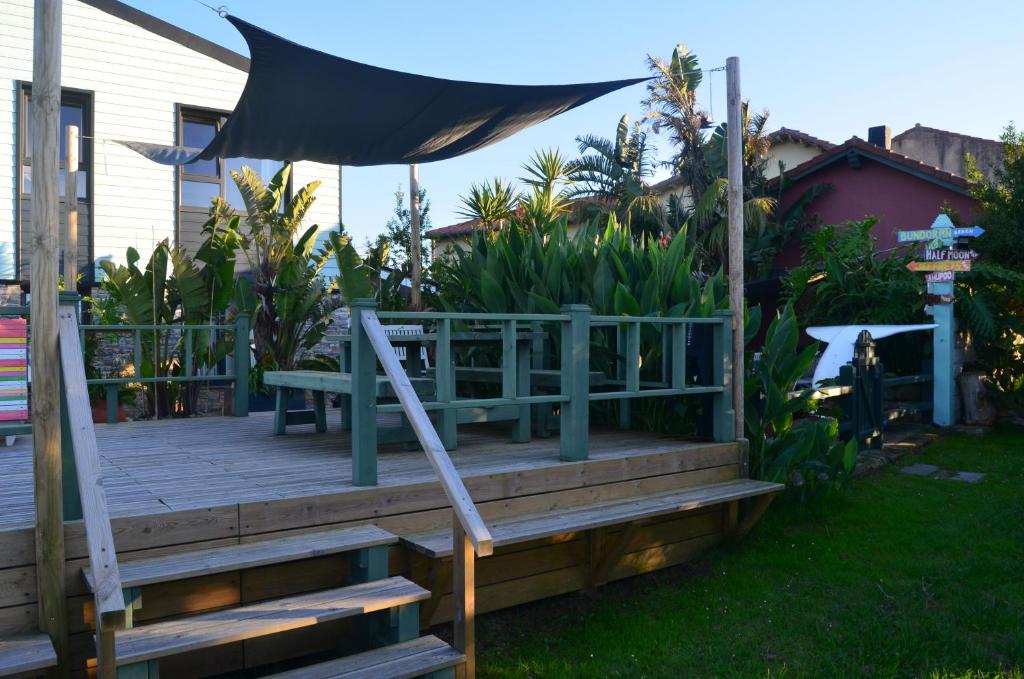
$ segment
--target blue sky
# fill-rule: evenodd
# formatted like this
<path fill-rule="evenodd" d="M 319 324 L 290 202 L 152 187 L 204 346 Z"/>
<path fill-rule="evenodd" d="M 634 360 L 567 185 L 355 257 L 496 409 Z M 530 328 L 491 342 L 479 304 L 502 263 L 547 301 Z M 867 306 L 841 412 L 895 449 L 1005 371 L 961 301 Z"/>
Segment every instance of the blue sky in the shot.
<path fill-rule="evenodd" d="M 524 84 L 553 84 L 645 76 L 645 54 L 668 57 L 675 43 L 683 42 L 699 55 L 703 68 L 720 67 L 731 54 L 741 57 L 743 95 L 758 109 L 769 109 L 771 130 L 786 125 L 838 143 L 854 135 L 865 137 L 868 126 L 887 123 L 897 133 L 916 123 L 994 139 L 1011 118 L 1023 122 L 1024 93 L 1019 86 L 1020 26 L 1024 25 L 1024 3 L 979 1 L 969 4 L 947 1 L 717 3 L 670 0 L 659 3 L 518 0 L 513 2 L 454 0 L 371 2 L 351 0 L 232 0 L 227 5 L 231 13 L 295 41 L 351 59 L 385 67 L 450 78 Z M 495 176 L 514 179 L 534 148 L 557 147 L 570 156 L 576 154 L 575 137 L 583 132 L 611 136 L 620 115 L 642 118 L 643 85 L 614 93 L 474 154 L 420 166 L 420 179 L 430 198 L 434 227 L 458 221 L 459 196 L 474 182 Z M 382 231 L 393 206 L 394 189 L 408 180 L 406 166 L 346 169 L 343 200 L 346 227 L 360 242 Z M 193 0 L 127 0 L 132 5 L 229 48 L 247 54 L 244 43 L 230 24 Z M 717 120 L 725 120 L 725 73 L 715 73 L 706 79 L 700 96 Z M 667 141 L 655 139 L 661 158 L 670 155 Z"/>

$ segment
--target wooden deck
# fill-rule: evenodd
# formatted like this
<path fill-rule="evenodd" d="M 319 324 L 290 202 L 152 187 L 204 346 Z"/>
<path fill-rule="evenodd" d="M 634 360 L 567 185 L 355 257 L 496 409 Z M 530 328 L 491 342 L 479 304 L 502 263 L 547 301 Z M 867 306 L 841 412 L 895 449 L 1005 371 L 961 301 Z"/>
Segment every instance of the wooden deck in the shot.
<path fill-rule="evenodd" d="M 113 517 L 143 516 L 169 512 L 367 490 L 352 485 L 350 435 L 340 430 L 338 411 L 328 411 L 328 433 L 316 434 L 312 424 L 290 427 L 287 436 L 273 436 L 273 413 L 255 413 L 246 418 L 220 417 L 133 422 L 95 425 L 110 512 Z M 463 478 L 559 466 L 558 436 L 522 444 L 510 444 L 510 428 L 493 424 L 459 427 L 459 448 L 450 455 Z M 31 439 L 20 436 L 13 446 L 0 448 L 0 467 L 4 483 L 0 485 L 0 530 L 33 526 Z M 603 460 L 703 447 L 699 444 L 616 430 L 590 433 L 590 460 Z M 380 487 L 404 486 L 436 480 L 423 451 L 404 451 L 398 446 L 382 447 L 379 459 Z M 380 416 L 381 423 L 397 424 L 397 416 Z"/>

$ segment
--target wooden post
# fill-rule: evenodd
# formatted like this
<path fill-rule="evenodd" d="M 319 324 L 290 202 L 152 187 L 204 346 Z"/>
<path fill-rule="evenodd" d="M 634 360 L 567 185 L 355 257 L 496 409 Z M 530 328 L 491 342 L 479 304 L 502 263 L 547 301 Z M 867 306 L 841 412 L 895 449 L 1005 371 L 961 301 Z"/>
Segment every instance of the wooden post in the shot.
<path fill-rule="evenodd" d="M 52 676 L 67 676 L 69 672 L 69 650 L 64 569 L 65 563 L 63 524 L 60 402 L 61 397 L 57 323 L 59 239 L 59 133 L 62 0 L 34 0 L 32 130 L 33 182 L 31 196 L 32 231 L 31 242 L 31 334 L 33 449 L 36 573 L 38 593 L 38 616 L 40 629 L 51 636 L 58 658 L 58 665 Z"/>
<path fill-rule="evenodd" d="M 362 313 L 367 310 L 372 311 L 376 306 L 374 300 L 353 300 L 350 307 L 351 317 L 351 404 L 353 484 L 359 486 L 377 485 L 376 369 L 376 354 L 364 327 Z"/>
<path fill-rule="evenodd" d="M 235 376 L 233 414 L 237 417 L 244 417 L 248 415 L 249 407 L 249 387 L 250 353 L 249 337 L 250 333 L 250 316 L 246 313 L 239 313 L 235 320 L 234 343 L 234 368 Z"/>
<path fill-rule="evenodd" d="M 715 315 L 723 320 L 715 325 L 713 332 L 713 382 L 715 386 L 722 386 L 722 391 L 714 394 L 713 405 L 713 439 L 718 442 L 727 442 L 735 440 L 736 436 L 733 399 L 734 395 L 733 385 L 737 381 L 734 369 L 731 364 L 732 350 L 733 319 L 731 311 L 718 311 Z"/>
<path fill-rule="evenodd" d="M 66 151 L 65 168 L 66 172 L 65 181 L 65 194 L 66 222 L 63 249 L 63 259 L 64 289 L 70 292 L 77 291 L 77 280 L 78 266 L 77 262 L 78 238 L 78 198 L 77 194 L 79 159 L 79 127 L 70 125 L 65 128 Z"/>
<path fill-rule="evenodd" d="M 561 307 L 561 314 L 569 314 L 569 320 L 563 322 L 561 354 L 561 393 L 569 399 L 561 404 L 560 427 L 560 459 L 567 461 L 586 460 L 588 455 L 589 403 L 589 347 L 590 307 L 572 304 Z"/>
<path fill-rule="evenodd" d="M 744 285 L 743 162 L 742 131 L 743 125 L 739 57 L 729 57 L 726 64 L 727 76 L 727 91 L 728 207 L 728 269 L 730 308 L 732 312 L 732 370 L 734 377 L 732 381 L 732 405 L 735 412 L 734 434 L 742 437 L 744 433 L 744 381 L 745 377 L 744 356 Z"/>
<path fill-rule="evenodd" d="M 410 203 L 410 250 L 409 254 L 411 261 L 411 306 L 413 310 L 418 311 L 422 308 L 421 291 L 421 245 L 418 164 L 414 163 L 409 165 Z"/>
<path fill-rule="evenodd" d="M 472 679 L 475 675 L 475 557 L 473 545 L 463 528 L 457 515 L 453 515 L 453 552 L 454 648 L 465 654 L 465 678 Z"/>

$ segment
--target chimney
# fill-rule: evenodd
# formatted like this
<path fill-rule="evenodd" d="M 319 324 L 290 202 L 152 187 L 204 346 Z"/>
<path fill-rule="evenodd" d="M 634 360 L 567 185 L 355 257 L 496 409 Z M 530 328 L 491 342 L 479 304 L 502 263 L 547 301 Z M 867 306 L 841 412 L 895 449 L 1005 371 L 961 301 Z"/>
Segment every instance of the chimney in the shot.
<path fill-rule="evenodd" d="M 891 150 L 891 129 L 887 126 L 878 126 L 870 127 L 868 131 L 868 141 L 869 143 L 883 148 L 887 150 Z"/>

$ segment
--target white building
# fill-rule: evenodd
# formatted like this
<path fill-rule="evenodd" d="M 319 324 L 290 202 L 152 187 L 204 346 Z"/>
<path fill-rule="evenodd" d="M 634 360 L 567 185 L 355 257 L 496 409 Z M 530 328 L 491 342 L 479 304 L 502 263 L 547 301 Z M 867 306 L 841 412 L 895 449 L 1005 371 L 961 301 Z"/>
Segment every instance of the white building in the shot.
<path fill-rule="evenodd" d="M 245 164 L 258 168 L 267 180 L 281 166 L 278 162 L 243 159 L 201 161 L 179 168 L 159 165 L 115 142 L 117 139 L 204 147 L 238 100 L 246 79 L 249 59 L 115 0 L 64 0 L 63 16 L 61 126 L 77 124 L 83 131 L 79 180 L 79 268 L 87 287 L 100 276 L 98 260 L 123 261 L 127 247 L 135 247 L 145 260 L 155 243 L 165 239 L 194 248 L 213 196 L 220 196 L 241 205 L 228 172 Z M 8 94 L 0 97 L 0 291 L 0 302 L 11 302 L 30 282 L 30 213 L 31 169 L 30 140 L 33 16 L 33 0 L 4 0 L 0 5 L 0 80 Z M 292 186 L 298 187 L 317 179 L 322 180 L 317 202 L 306 219 L 325 229 L 339 225 L 340 175 L 336 166 L 300 161 L 293 170 Z"/>

